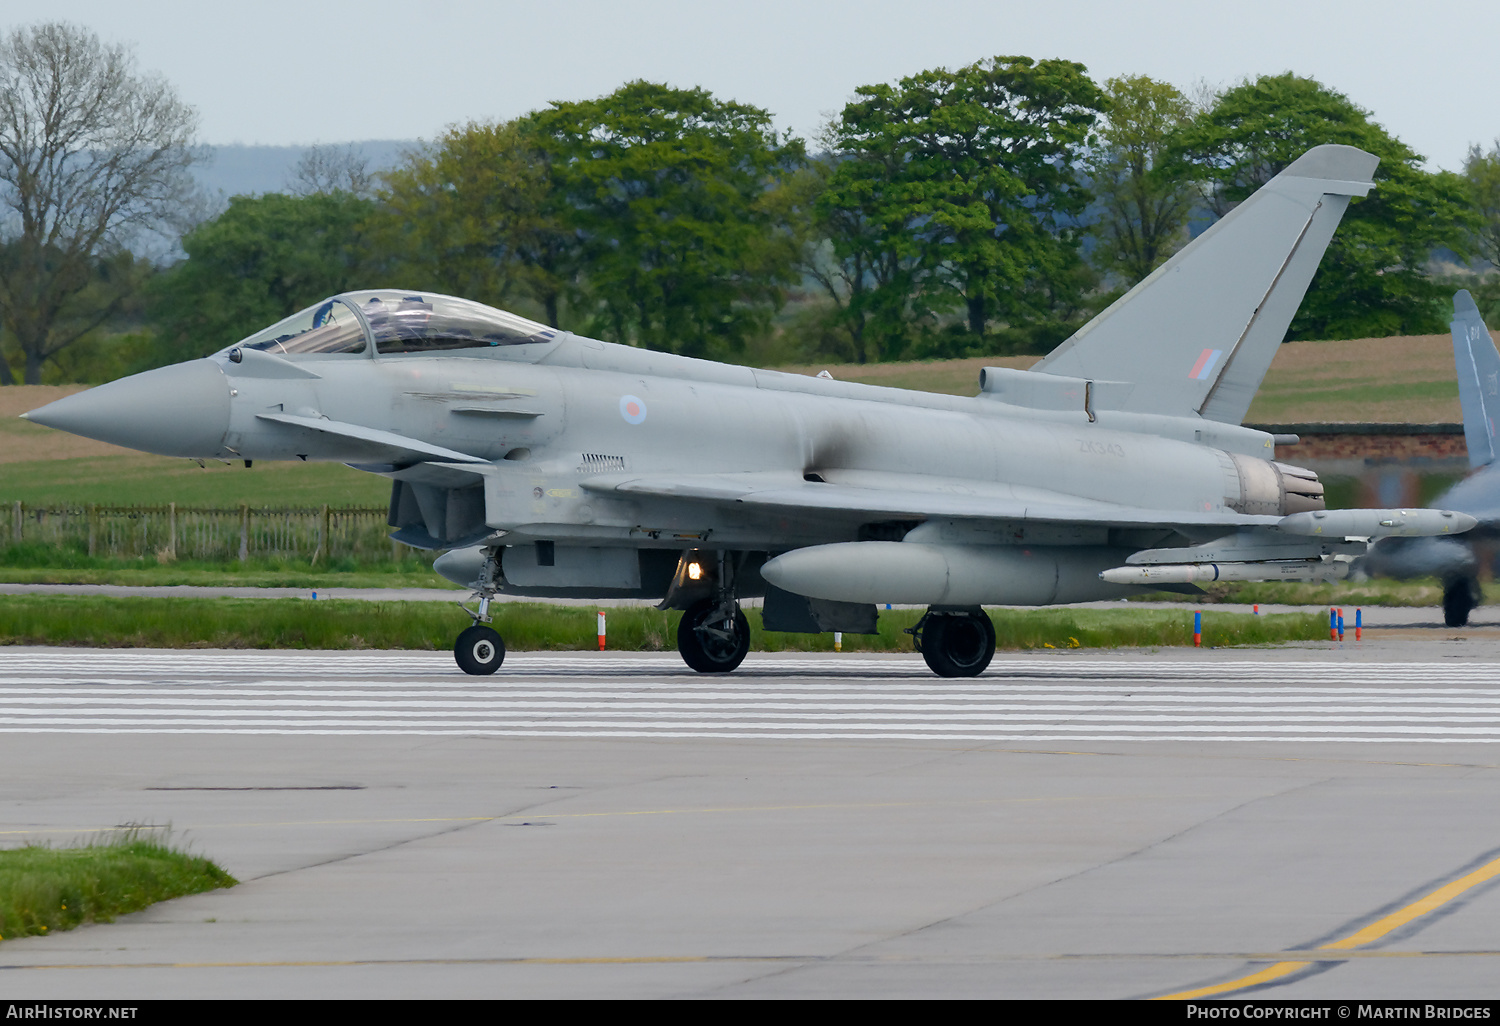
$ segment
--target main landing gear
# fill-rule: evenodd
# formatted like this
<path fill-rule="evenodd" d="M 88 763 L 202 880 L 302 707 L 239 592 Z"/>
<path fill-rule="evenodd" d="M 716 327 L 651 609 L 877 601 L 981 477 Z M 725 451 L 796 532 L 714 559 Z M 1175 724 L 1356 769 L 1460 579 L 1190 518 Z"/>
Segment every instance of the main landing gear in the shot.
<path fill-rule="evenodd" d="M 747 620 L 733 595 L 720 598 L 705 598 L 692 605 L 684 614 L 678 626 L 677 639 L 679 653 L 690 668 L 701 673 L 725 673 L 733 671 L 742 663 L 749 649 L 750 632 Z"/>
<path fill-rule="evenodd" d="M 1461 627 L 1467 624 L 1471 610 L 1479 604 L 1481 593 L 1477 578 L 1465 577 L 1445 582 L 1443 599 L 1444 619 L 1447 627 Z"/>
<path fill-rule="evenodd" d="M 943 610 L 930 608 L 913 628 L 907 629 L 913 636 L 915 645 L 932 671 L 942 677 L 958 677 L 977 676 L 987 668 L 994 654 L 996 643 L 993 622 L 982 609 Z"/>
<path fill-rule="evenodd" d="M 463 606 L 473 619 L 473 625 L 459 634 L 454 647 L 455 660 L 464 673 L 472 675 L 490 675 L 500 668 L 505 656 L 504 641 L 496 631 L 487 625 L 491 619 L 488 613 L 490 602 L 498 590 L 494 585 L 498 570 L 497 549 L 485 549 L 485 557 L 476 586 L 477 608 L 473 609 Z"/>
<path fill-rule="evenodd" d="M 679 594 L 688 603 L 677 630 L 678 651 L 689 668 L 701 673 L 726 673 L 735 670 L 747 656 L 750 642 L 750 632 L 747 619 L 741 610 L 736 595 L 735 579 L 739 565 L 733 554 L 722 551 L 712 554 L 713 564 L 708 564 L 705 553 L 691 551 L 683 556 L 677 576 L 667 598 L 660 608 L 666 608 Z"/>

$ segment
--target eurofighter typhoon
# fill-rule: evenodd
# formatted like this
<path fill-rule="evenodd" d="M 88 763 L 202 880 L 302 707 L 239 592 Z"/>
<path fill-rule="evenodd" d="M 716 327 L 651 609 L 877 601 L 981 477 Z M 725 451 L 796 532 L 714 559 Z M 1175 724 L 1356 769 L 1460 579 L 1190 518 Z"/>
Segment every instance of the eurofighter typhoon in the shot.
<path fill-rule="evenodd" d="M 1450 324 L 1467 451 L 1472 473 L 1436 499 L 1439 505 L 1474 516 L 1480 526 L 1464 538 L 1418 537 L 1381 539 L 1358 565 L 1369 575 L 1407 579 L 1434 576 L 1442 582 L 1445 625 L 1456 628 L 1467 624 L 1471 611 L 1483 598 L 1478 576 L 1482 559 L 1476 548 L 1483 545 L 1492 558 L 1495 540 L 1500 537 L 1500 445 L 1497 441 L 1496 417 L 1500 414 L 1500 354 L 1469 291 L 1460 290 L 1453 296 L 1454 316 Z"/>
<path fill-rule="evenodd" d="M 1149 589 L 1188 590 L 1206 580 L 1323 580 L 1340 578 L 1375 537 L 1462 533 L 1474 519 L 1441 510 L 1327 510 L 1315 474 L 1274 460 L 1274 436 L 1239 426 L 1350 199 L 1369 192 L 1378 158 L 1349 146 L 1324 145 L 1309 151 L 1028 371 L 985 368 L 977 397 L 954 397 L 725 365 L 595 341 L 461 299 L 396 289 L 339 294 L 206 358 L 146 372 L 60 400 L 27 415 L 40 424 L 154 453 L 196 458 L 339 461 L 392 480 L 389 520 L 396 541 L 445 553 L 434 569 L 474 590 L 473 625 L 457 636 L 455 659 L 468 674 L 494 673 L 504 659 L 503 639 L 488 624 L 495 595 L 652 599 L 682 612 L 677 647 L 694 671 L 727 672 L 741 664 L 750 640 L 740 600 L 761 596 L 766 630 L 874 633 L 879 602 L 928 606 L 912 635 L 928 666 L 941 676 L 977 676 L 990 662 L 996 641 L 984 604 L 1041 605 L 1120 597 Z"/>

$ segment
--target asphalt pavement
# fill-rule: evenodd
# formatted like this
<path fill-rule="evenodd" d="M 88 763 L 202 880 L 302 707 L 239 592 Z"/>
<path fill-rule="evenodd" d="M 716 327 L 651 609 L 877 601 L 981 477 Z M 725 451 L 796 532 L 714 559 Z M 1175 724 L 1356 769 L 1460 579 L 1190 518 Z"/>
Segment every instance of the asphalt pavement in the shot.
<path fill-rule="evenodd" d="M 1500 632 L 1394 628 L 1352 641 L 1253 650 L 1002 654 L 981 679 L 939 680 L 914 656 L 754 655 L 731 677 L 691 675 L 672 654 L 518 653 L 493 678 L 464 677 L 445 654 L 0 649 L 0 843 L 69 842 L 131 823 L 159 825 L 227 867 L 243 883 L 53 937 L 0 941 L 0 989 L 12 997 L 1137 997 L 1214 992 L 1236 997 L 1493 998 L 1500 989 L 1500 827 Z M 1439 890 L 1449 897 L 1393 926 L 1393 919 Z"/>

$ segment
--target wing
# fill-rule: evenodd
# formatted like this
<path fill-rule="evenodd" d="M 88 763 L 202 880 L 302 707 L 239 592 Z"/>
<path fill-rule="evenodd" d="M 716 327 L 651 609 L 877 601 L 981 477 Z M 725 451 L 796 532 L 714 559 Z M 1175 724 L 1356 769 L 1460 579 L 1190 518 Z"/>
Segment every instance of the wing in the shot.
<path fill-rule="evenodd" d="M 582 483 L 585 490 L 601 493 L 807 513 L 841 513 L 881 519 L 913 519 L 946 518 L 1100 526 L 1136 527 L 1232 528 L 1278 523 L 1280 517 L 1247 515 L 1226 511 L 1153 510 L 1093 500 L 1037 489 L 909 474 L 878 474 L 881 483 L 808 481 L 786 473 L 758 473 L 653 477 L 601 476 Z"/>

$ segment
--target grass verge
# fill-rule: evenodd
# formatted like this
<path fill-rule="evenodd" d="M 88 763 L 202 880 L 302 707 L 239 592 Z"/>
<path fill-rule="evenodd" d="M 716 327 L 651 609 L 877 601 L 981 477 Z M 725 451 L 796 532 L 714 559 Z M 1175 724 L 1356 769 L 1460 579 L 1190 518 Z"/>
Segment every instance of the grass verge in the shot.
<path fill-rule="evenodd" d="M 196 599 L 26 595 L 0 597 L 0 644 L 103 647 L 448 650 L 468 619 L 456 606 L 427 602 L 306 601 L 298 599 Z M 992 610 L 1001 649 L 1164 647 L 1192 644 L 1192 611 L 1135 606 L 1117 609 Z M 496 607 L 495 625 L 512 651 L 571 651 L 597 648 L 595 608 L 506 602 Z M 1326 634 L 1326 618 L 1316 614 L 1251 615 L 1206 613 L 1203 644 L 1211 646 L 1270 644 L 1296 640 L 1315 640 Z M 623 651 L 673 651 L 680 613 L 645 607 L 614 607 L 607 611 L 609 648 Z M 910 651 L 913 643 L 903 631 L 921 616 L 918 610 L 881 611 L 878 635 L 843 635 L 844 651 Z M 833 636 L 764 632 L 759 609 L 747 609 L 754 651 L 831 651 Z"/>
<path fill-rule="evenodd" d="M 235 885 L 237 881 L 210 860 L 170 848 L 163 837 L 134 829 L 121 832 L 99 843 L 64 849 L 33 845 L 0 851 L 0 940 L 53 933 L 91 922 L 109 922 L 119 915 L 137 911 L 159 901 Z"/>
<path fill-rule="evenodd" d="M 432 571 L 433 554 L 412 550 L 399 562 L 362 563 L 350 557 L 338 557 L 311 567 L 306 559 L 253 558 L 247 561 L 176 560 L 162 564 L 153 557 L 133 558 L 93 557 L 61 548 L 29 544 L 0 547 L 0 582 L 23 584 L 104 584 L 130 586 L 282 587 L 313 589 L 344 588 L 437 588 L 463 590 Z"/>
<path fill-rule="evenodd" d="M 1274 582 L 1220 583 L 1207 585 L 1201 601 L 1207 604 L 1272 604 L 1350 608 L 1378 606 L 1395 607 L 1433 607 L 1442 604 L 1442 584 L 1434 578 L 1409 581 L 1383 579 L 1325 584 Z M 1182 596 L 1165 592 L 1133 597 L 1131 602 L 1182 602 Z M 1488 581 L 1482 584 L 1485 604 L 1500 602 L 1500 582 Z"/>

